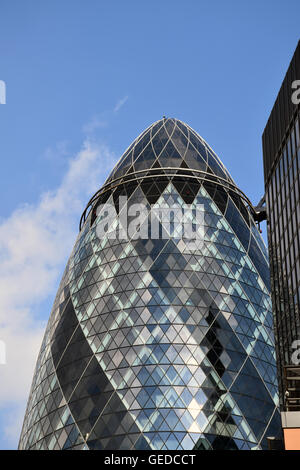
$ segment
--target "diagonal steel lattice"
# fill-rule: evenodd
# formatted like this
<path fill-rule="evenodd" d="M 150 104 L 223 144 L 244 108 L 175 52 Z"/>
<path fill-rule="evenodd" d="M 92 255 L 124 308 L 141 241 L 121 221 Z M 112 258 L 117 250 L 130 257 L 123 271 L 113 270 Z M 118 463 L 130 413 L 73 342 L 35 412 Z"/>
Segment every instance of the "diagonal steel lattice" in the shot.
<path fill-rule="evenodd" d="M 123 155 L 104 185 L 89 202 L 82 216 L 79 234 L 59 287 L 37 362 L 19 444 L 19 449 L 155 449 L 267 449 L 267 436 L 277 434 L 280 429 L 271 305 L 269 293 L 269 270 L 266 250 L 254 221 L 252 204 L 236 185 L 219 159 L 205 141 L 187 125 L 178 120 L 165 118 L 153 124 L 136 139 Z M 200 249 L 187 250 L 183 240 L 171 237 L 164 239 L 98 239 L 97 232 L 99 203 L 112 203 L 119 212 L 118 201 L 120 196 L 127 196 L 128 204 L 143 203 L 150 211 L 162 205 L 189 204 L 192 209 L 201 204 L 204 209 L 204 239 Z"/>

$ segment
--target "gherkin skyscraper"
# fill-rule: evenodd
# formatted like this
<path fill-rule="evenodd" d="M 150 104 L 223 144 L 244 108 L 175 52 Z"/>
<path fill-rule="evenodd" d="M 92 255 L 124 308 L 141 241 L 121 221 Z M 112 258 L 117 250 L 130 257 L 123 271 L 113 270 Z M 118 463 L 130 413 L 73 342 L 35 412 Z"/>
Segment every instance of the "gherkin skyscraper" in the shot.
<path fill-rule="evenodd" d="M 92 449 L 107 450 L 150 449 L 155 450 L 184 449 L 266 449 L 268 436 L 274 436 L 280 430 L 269 283 L 268 261 L 265 248 L 254 221 L 252 204 L 238 188 L 221 162 L 207 143 L 191 127 L 176 119 L 164 118 L 149 126 L 128 148 L 102 187 L 89 202 L 81 218 L 79 234 L 59 287 L 38 358 L 19 444 L 19 449 Z M 166 228 L 156 209 L 171 207 L 190 208 L 190 222 L 196 234 L 195 212 L 200 206 L 203 216 L 202 241 L 189 246 L 177 230 L 174 217 Z M 133 207 L 145 207 L 148 214 L 143 223 L 147 229 L 143 237 L 138 229 L 142 224 L 140 218 L 135 231 L 125 230 L 121 212 L 127 210 L 128 221 Z M 149 227 L 155 221 L 160 235 L 152 238 Z M 99 230 L 107 220 L 103 236 L 99 236 Z M 106 219 L 106 206 L 114 210 Z M 110 236 L 114 230 L 120 236 Z"/>

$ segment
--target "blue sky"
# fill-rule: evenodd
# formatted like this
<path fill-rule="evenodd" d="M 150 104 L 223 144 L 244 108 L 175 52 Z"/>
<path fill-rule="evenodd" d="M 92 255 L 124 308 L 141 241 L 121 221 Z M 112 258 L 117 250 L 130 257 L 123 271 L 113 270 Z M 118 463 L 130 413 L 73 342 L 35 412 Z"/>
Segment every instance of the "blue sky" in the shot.
<path fill-rule="evenodd" d="M 0 106 L 0 153 L 1 157 L 0 218 L 0 337 L 7 343 L 7 365 L 0 365 L 0 448 L 16 448 L 36 353 L 66 259 L 74 242 L 80 214 L 89 197 L 102 183 L 113 165 L 133 139 L 146 127 L 164 115 L 181 119 L 195 129 L 217 153 L 239 186 L 255 204 L 263 193 L 261 135 L 299 38 L 300 3 L 296 0 L 226 0 L 207 1 L 199 0 L 106 1 L 98 0 L 2 0 L 0 4 L 0 79 L 5 81 L 7 89 L 6 104 Z"/>

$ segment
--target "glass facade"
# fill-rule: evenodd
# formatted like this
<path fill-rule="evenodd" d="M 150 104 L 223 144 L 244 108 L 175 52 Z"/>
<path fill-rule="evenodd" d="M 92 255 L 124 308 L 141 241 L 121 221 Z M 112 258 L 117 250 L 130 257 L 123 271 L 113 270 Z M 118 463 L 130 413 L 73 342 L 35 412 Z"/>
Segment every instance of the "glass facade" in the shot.
<path fill-rule="evenodd" d="M 268 238 L 271 274 L 271 286 L 279 378 L 280 403 L 283 410 L 286 406 L 285 399 L 284 368 L 293 364 L 293 354 L 298 347 L 294 348 L 294 341 L 300 341 L 300 323 L 299 312 L 300 290 L 300 262 L 299 258 L 300 238 L 300 204 L 299 200 L 300 182 L 300 131 L 299 127 L 300 111 L 299 104 L 293 103 L 292 98 L 293 89 L 292 85 L 293 81 L 300 78 L 300 42 L 299 42 L 274 106 L 263 135 L 266 202 L 268 217 Z"/>
<path fill-rule="evenodd" d="M 151 449 L 155 450 L 184 449 L 267 449 L 267 436 L 275 436 L 280 429 L 271 305 L 269 293 L 269 271 L 266 250 L 252 217 L 250 202 L 238 188 L 221 162 L 204 140 L 187 125 L 178 120 L 165 118 L 152 125 L 136 139 L 124 154 L 104 185 L 90 201 L 81 219 L 80 231 L 58 290 L 39 355 L 29 398 L 19 445 L 19 449 L 93 449 L 106 450 Z M 133 237 L 125 239 L 99 238 L 97 228 L 101 222 L 100 204 L 109 203 L 115 207 L 117 216 L 121 211 L 120 196 L 126 196 L 129 208 L 136 204 L 144 204 L 152 215 L 156 208 L 188 205 L 194 212 L 199 205 L 204 212 L 204 238 L 200 248 L 188 249 L 183 239 L 175 235 L 157 239 Z M 114 229 L 117 217 L 110 220 L 108 231 Z"/>

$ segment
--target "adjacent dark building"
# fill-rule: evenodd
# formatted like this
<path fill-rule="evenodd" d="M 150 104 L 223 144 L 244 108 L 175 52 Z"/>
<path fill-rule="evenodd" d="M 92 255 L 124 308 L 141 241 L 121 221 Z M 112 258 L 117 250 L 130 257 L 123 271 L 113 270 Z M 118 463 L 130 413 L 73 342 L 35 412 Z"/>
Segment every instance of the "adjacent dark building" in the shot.
<path fill-rule="evenodd" d="M 300 234 L 300 207 L 299 203 L 300 167 L 300 144 L 299 115 L 300 87 L 300 42 L 299 42 L 277 97 L 263 134 L 263 147 L 265 190 L 268 219 L 268 231 L 272 300 L 275 325 L 276 348 L 279 378 L 280 404 L 282 411 L 295 411 L 300 410 L 299 380 L 290 380 L 297 375 L 295 367 L 297 360 L 297 351 L 300 347 L 300 322 L 299 310 L 300 290 L 300 264 L 299 260 Z M 284 421 L 284 427 L 288 426 L 285 414 Z M 298 427 L 300 427 L 300 421 L 298 417 Z"/>
<path fill-rule="evenodd" d="M 20 440 L 19 449 L 146 449 L 150 450 L 229 449 L 267 449 L 267 437 L 276 435 L 280 428 L 271 302 L 269 291 L 269 268 L 266 250 L 253 218 L 255 212 L 249 200 L 238 188 L 219 159 L 207 143 L 190 127 L 177 119 L 163 119 L 154 123 L 141 134 L 126 151 L 103 186 L 90 201 L 81 219 L 80 232 L 60 285 L 50 317 L 36 367 Z M 165 226 L 155 210 L 162 208 L 170 208 L 174 205 L 191 208 L 190 221 L 196 226 L 195 214 L 200 206 L 203 213 L 203 235 L 200 245 L 188 246 L 173 222 Z M 125 208 L 120 202 L 121 196 L 126 198 L 128 210 L 144 205 L 150 218 L 146 218 L 147 236 L 110 237 Z M 115 215 L 109 219 L 106 236 L 99 237 L 99 230 L 105 214 L 97 209 L 105 202 L 115 209 Z M 152 237 L 152 220 L 160 227 L 158 239 Z"/>

